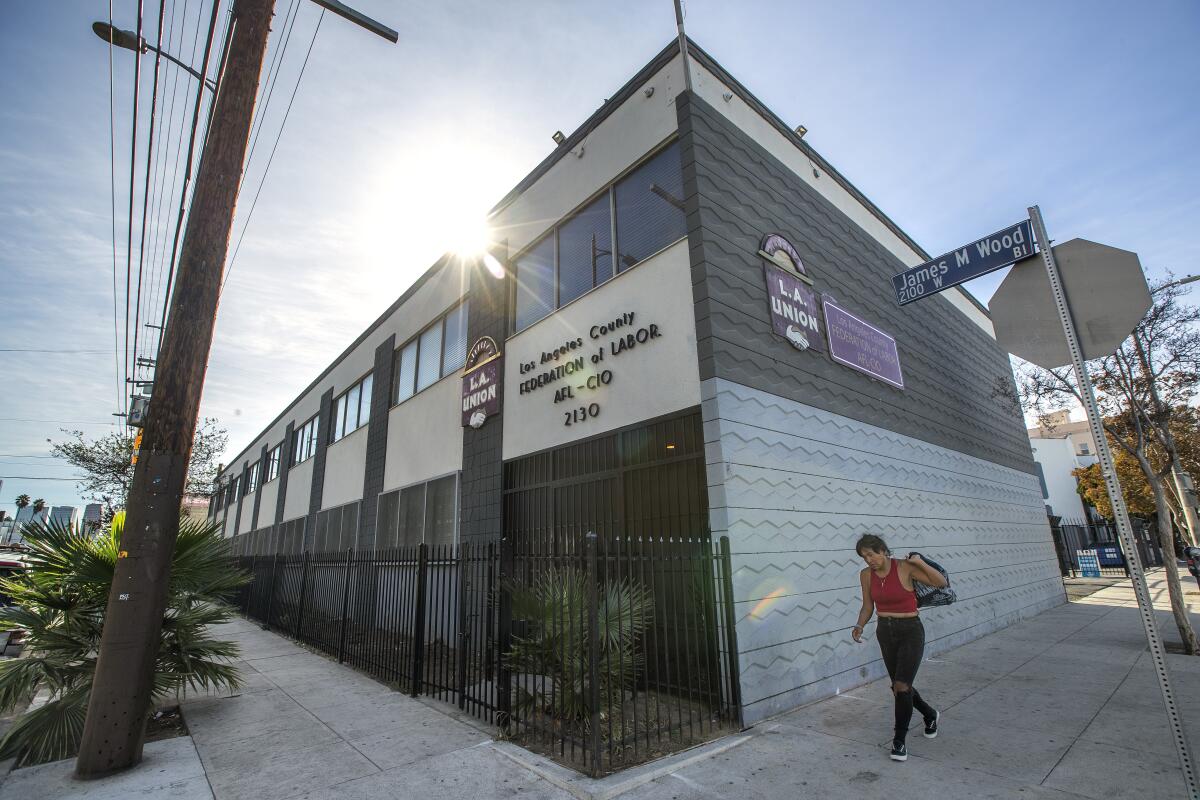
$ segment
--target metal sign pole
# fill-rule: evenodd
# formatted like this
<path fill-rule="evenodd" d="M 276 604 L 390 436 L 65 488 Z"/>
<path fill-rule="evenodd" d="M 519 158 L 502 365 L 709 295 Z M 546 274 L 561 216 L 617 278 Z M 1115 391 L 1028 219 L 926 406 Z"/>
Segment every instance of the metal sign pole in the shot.
<path fill-rule="evenodd" d="M 1097 454 L 1113 509 L 1120 545 L 1126 561 L 1171 729 L 1173 733 L 1183 775 L 1190 797 L 1200 799 L 1200 784 L 1178 708 L 1175 702 L 1164 654 L 1144 573 L 1133 538 L 1127 510 L 1101 421 L 1101 417 L 1091 382 L 1087 374 L 1070 309 L 1039 207 L 1033 206 L 1028 209 L 1061 320 L 1091 431 L 1096 444 Z"/>

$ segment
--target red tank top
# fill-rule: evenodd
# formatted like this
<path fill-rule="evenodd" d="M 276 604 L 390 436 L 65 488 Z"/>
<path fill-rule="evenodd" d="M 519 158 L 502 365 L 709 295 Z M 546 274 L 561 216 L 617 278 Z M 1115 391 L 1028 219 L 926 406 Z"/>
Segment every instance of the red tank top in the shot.
<path fill-rule="evenodd" d="M 912 613 L 918 610 L 916 597 L 915 593 L 904 588 L 900 579 L 898 565 L 896 559 L 891 559 L 891 567 L 886 577 L 880 578 L 872 569 L 871 574 L 871 581 L 872 599 L 878 612 L 885 613 Z"/>

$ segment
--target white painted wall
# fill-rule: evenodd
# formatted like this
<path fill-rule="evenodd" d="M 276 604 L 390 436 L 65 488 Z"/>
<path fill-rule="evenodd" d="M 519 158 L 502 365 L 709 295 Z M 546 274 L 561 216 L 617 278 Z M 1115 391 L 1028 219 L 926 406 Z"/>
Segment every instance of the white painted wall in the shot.
<path fill-rule="evenodd" d="M 458 471 L 462 467 L 463 430 L 461 426 L 461 375 L 456 372 L 394 407 L 389 413 L 387 453 L 384 477 L 383 492 Z"/>
<path fill-rule="evenodd" d="M 253 508 L 255 497 L 255 493 L 247 494 L 242 502 L 241 521 L 238 529 L 239 533 L 246 533 L 252 530 Z"/>
<path fill-rule="evenodd" d="M 370 425 L 363 426 L 329 446 L 326 453 L 326 460 L 322 498 L 322 510 L 362 499 L 368 432 Z"/>
<path fill-rule="evenodd" d="M 285 500 L 283 519 L 285 521 L 307 515 L 309 508 L 309 501 L 311 490 L 312 473 L 314 458 L 310 458 L 304 462 L 292 468 L 288 478 L 288 485 Z"/>
<path fill-rule="evenodd" d="M 700 404 L 695 320 L 687 242 L 683 239 L 509 339 L 505 348 L 503 409 L 504 421 L 503 459 L 510 459 Z M 579 356 L 583 358 L 584 369 L 522 395 L 521 383 Z M 661 336 L 614 355 L 613 340 L 654 324 Z M 612 321 L 627 312 L 633 312 L 633 325 L 593 338 L 592 327 Z M 566 413 L 596 403 L 601 411 L 597 417 L 566 424 Z M 582 344 L 559 360 L 541 363 L 542 355 L 576 339 Z M 597 376 L 606 370 L 612 373 L 611 383 L 593 390 L 581 388 L 589 376 Z M 555 402 L 556 390 L 571 387 L 575 398 Z M 521 363 L 534 362 L 531 370 L 521 373 Z M 593 363 L 591 357 L 602 352 L 604 361 Z"/>
<path fill-rule="evenodd" d="M 1076 491 L 1077 480 L 1070 472 L 1094 461 L 1094 457 L 1084 460 L 1076 455 L 1074 442 L 1070 437 L 1058 438 L 1031 438 L 1030 442 L 1035 461 L 1041 465 L 1048 492 L 1045 503 L 1053 508 L 1053 513 L 1066 519 L 1086 519 L 1086 513 L 1082 500 Z"/>
<path fill-rule="evenodd" d="M 278 478 L 262 485 L 259 490 L 262 494 L 259 511 L 258 528 L 266 527 L 274 523 L 278 494 L 280 482 Z"/>

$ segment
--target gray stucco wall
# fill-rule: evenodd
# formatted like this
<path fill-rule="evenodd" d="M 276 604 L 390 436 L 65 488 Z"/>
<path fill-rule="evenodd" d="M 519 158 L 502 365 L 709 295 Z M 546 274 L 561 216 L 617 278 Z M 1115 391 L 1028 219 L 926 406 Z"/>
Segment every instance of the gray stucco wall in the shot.
<path fill-rule="evenodd" d="M 711 520 L 714 536 L 730 536 L 744 715 L 748 723 L 883 675 L 877 646 L 858 647 L 847 636 L 861 601 L 854 541 L 864 532 L 881 533 L 899 554 L 918 549 L 947 566 L 960 599 L 954 606 L 925 612 L 930 655 L 1065 600 L 1021 415 L 998 398 L 997 389 L 1013 381 L 1008 359 L 989 336 L 942 297 L 898 308 L 888 279 L 905 265 L 741 131 L 703 102 L 684 94 L 678 102 L 703 404 Z M 844 307 L 896 337 L 907 388 L 900 390 L 833 362 L 827 355 L 795 349 L 772 332 L 759 246 L 767 233 L 782 233 L 796 247 L 819 292 L 831 294 Z"/>

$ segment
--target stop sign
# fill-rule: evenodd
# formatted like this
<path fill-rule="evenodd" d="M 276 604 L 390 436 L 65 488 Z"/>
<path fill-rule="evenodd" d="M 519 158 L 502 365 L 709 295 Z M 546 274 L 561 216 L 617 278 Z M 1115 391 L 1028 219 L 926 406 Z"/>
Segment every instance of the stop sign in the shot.
<path fill-rule="evenodd" d="M 1082 239 L 1074 239 L 1052 248 L 1085 360 L 1109 355 L 1115 351 L 1151 307 L 1151 298 L 1137 254 Z M 1038 254 L 1016 263 L 993 296 L 989 305 L 997 341 L 1002 348 L 1025 360 L 1049 369 L 1071 364 L 1071 357 L 1042 257 Z"/>

